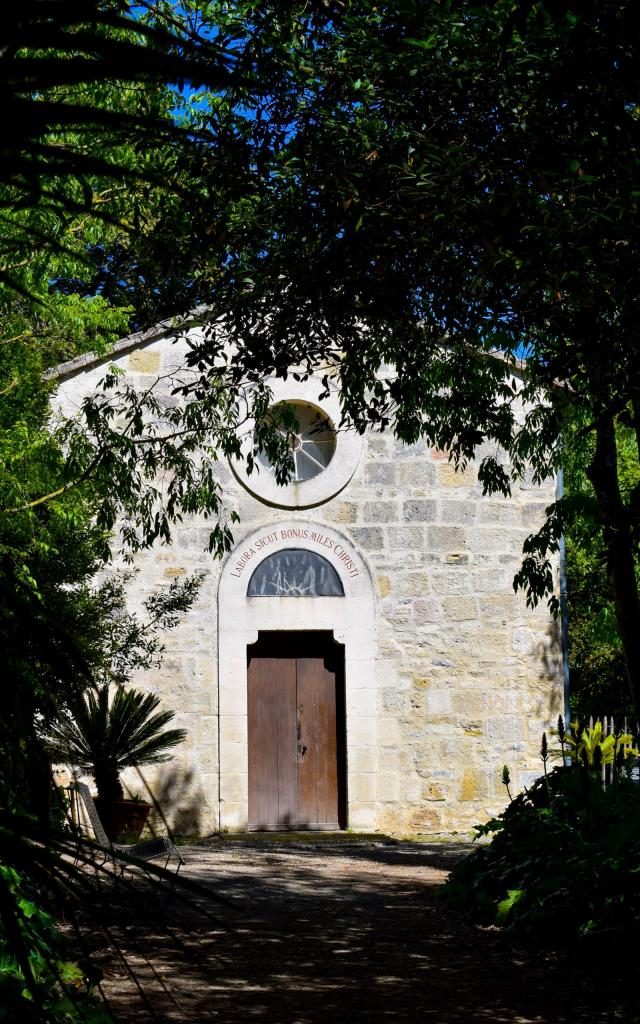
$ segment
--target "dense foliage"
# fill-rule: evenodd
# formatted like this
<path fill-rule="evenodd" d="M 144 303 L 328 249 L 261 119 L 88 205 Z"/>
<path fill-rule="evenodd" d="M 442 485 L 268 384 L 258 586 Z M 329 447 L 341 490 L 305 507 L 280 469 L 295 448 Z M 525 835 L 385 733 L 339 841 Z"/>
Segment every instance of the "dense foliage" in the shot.
<path fill-rule="evenodd" d="M 0 899 L 4 905 L 8 899 L 15 901 L 18 912 L 16 921 L 17 935 L 11 935 L 0 928 L 0 1011 L 4 1020 L 14 1020 L 26 1024 L 60 1021 L 66 1024 L 107 1024 L 110 1020 L 93 989 L 99 977 L 89 963 L 77 963 L 78 952 L 68 939 L 64 939 L 54 925 L 52 914 L 41 906 L 41 894 L 26 878 L 7 866 L 0 865 Z"/>
<path fill-rule="evenodd" d="M 40 296 L 55 275 L 55 260 L 61 259 L 63 277 L 69 273 L 69 254 L 91 266 L 90 254 L 100 251 L 107 262 L 130 247 L 133 238 L 144 235 L 167 214 L 163 203 L 175 212 L 199 195 L 187 183 L 191 171 L 200 163 L 213 137 L 208 130 L 192 131 L 185 116 L 189 97 L 175 86 L 222 88 L 234 82 L 234 58 L 223 37 L 214 38 L 200 4 L 186 0 L 181 3 L 119 0 L 29 0 L 6 11 L 0 60 L 0 88 L 7 125 L 0 161 L 0 219 L 3 227 L 0 251 L 0 282 L 27 296 Z M 117 246 L 105 246 L 106 226 Z M 44 280 L 38 278 L 38 270 L 47 267 Z"/>
<path fill-rule="evenodd" d="M 555 768 L 513 799 L 502 814 L 476 829 L 479 836 L 491 836 L 490 844 L 481 846 L 453 870 L 444 891 L 451 900 L 469 908 L 480 922 L 508 927 L 547 943 L 571 946 L 586 938 L 600 949 L 622 950 L 640 937 L 640 880 L 637 869 L 640 852 L 640 787 L 632 781 L 619 756 L 621 738 L 604 738 L 596 730 L 581 730 L 579 739 L 571 749 L 573 764 Z M 609 784 L 603 782 L 603 765 L 608 764 Z M 629 769 L 635 759 L 628 757 Z"/>
<path fill-rule="evenodd" d="M 187 402 L 154 431 L 149 422 L 159 414 L 152 389 L 146 403 L 113 379 L 100 401 L 88 403 L 77 431 L 64 437 L 70 454 L 60 484 L 69 489 L 91 477 L 105 530 L 122 521 L 122 541 L 134 545 L 170 536 L 172 522 L 185 512 L 200 511 L 217 519 L 222 507 L 211 466 L 217 455 L 235 452 L 238 428 L 267 408 L 266 377 L 325 368 L 339 383 L 346 420 L 390 428 L 408 442 L 423 435 L 461 464 L 480 451 L 479 476 L 485 490 L 508 492 L 514 479 L 529 473 L 535 481 L 556 470 L 563 458 L 560 438 L 577 410 L 582 429 L 593 438 L 585 471 L 594 501 L 622 653 L 635 702 L 640 692 L 639 602 L 635 571 L 638 530 L 636 492 L 621 490 L 615 427 L 621 419 L 637 434 L 638 377 L 634 288 L 638 270 L 637 209 L 638 11 L 629 1 L 589 2 L 576 11 L 565 0 L 506 0 L 483 7 L 461 0 L 427 4 L 351 0 L 347 4 L 185 3 L 174 10 L 177 26 L 215 47 L 216 88 L 200 76 L 193 98 L 184 87 L 171 98 L 149 88 L 116 96 L 110 79 L 46 85 L 46 90 L 88 88 L 85 105 L 124 116 L 132 134 L 104 135 L 114 161 L 81 181 L 87 214 L 81 232 L 84 267 L 55 274 L 59 296 L 134 302 L 141 323 L 173 301 L 205 300 L 204 335 L 173 383 Z M 576 508 L 566 499 L 551 508 L 546 526 L 525 544 L 525 560 L 515 581 L 534 603 L 553 588 L 550 557 Z M 133 142 L 146 103 L 156 116 L 189 130 L 181 136 L 160 132 L 154 153 Z M 115 5 L 121 17 L 167 18 L 169 7 Z M 126 189 L 113 188 L 113 172 L 124 152 L 130 172 Z M 517 394 L 511 370 L 521 353 L 528 355 L 523 390 Z M 151 483 L 161 471 L 178 482 L 164 496 Z M 230 539 L 224 523 L 212 535 L 212 549 L 223 550 Z M 168 189 L 148 176 L 157 160 Z M 87 139 L 75 121 L 61 131 Z M 96 223 L 113 232 L 92 240 Z M 96 7 L 111 17 L 113 5 L 105 0 Z M 500 347 L 504 359 L 484 358 Z"/>
<path fill-rule="evenodd" d="M 166 451 L 183 429 L 229 452 L 232 439 L 224 424 L 236 427 L 265 408 L 264 377 L 325 369 L 339 384 L 345 418 L 359 426 L 389 427 L 407 442 L 422 436 L 460 464 L 479 453 L 479 478 L 485 490 L 508 493 L 514 480 L 528 474 L 539 481 L 562 463 L 561 437 L 575 414 L 592 441 L 584 471 L 592 495 L 627 675 L 635 704 L 640 704 L 640 607 L 635 569 L 639 532 L 637 491 L 620 489 L 616 423 L 638 433 L 637 324 L 634 283 L 638 278 L 637 210 L 638 194 L 638 9 L 631 1 L 588 2 L 575 11 L 568 2 L 430 3 L 353 0 L 345 4 L 211 3 L 205 8 L 221 39 L 230 40 L 242 75 L 222 91 L 201 91 L 190 122 L 214 133 L 216 154 L 201 176 L 208 189 L 204 335 L 175 386 L 188 401 L 173 423 L 151 468 L 172 468 Z M 526 542 L 524 564 L 515 581 L 534 603 L 553 589 L 551 560 L 560 532 L 577 512 L 568 498 L 552 506 L 546 526 Z M 171 495 L 161 513 L 164 536 L 175 512 L 190 508 L 219 513 L 211 476 L 198 488 L 189 458 L 173 467 L 186 481 L 184 495 Z M 94 424 L 112 412 L 88 407 L 93 436 L 74 464 L 81 475 L 94 469 L 105 440 Z M 121 391 L 110 396 L 140 423 L 137 400 Z M 523 352 L 528 358 L 520 393 L 512 370 Z M 122 445 L 118 454 L 128 478 L 136 472 Z M 122 295 L 121 285 L 107 274 L 104 287 Z M 141 438 L 155 454 L 158 442 Z M 504 359 L 485 358 L 499 348 Z"/>
<path fill-rule="evenodd" d="M 37 736 L 88 685 L 107 677 L 122 682 L 133 669 L 150 664 L 161 646 L 159 634 L 193 603 L 198 588 L 192 580 L 151 598 L 146 620 L 127 614 L 124 576 L 97 579 L 111 553 L 109 531 L 118 501 L 118 458 L 75 474 L 87 427 L 77 424 L 77 450 L 68 439 L 70 428 L 50 413 L 56 384 L 47 372 L 59 362 L 91 350 L 102 352 L 127 330 L 146 302 L 115 301 L 82 283 L 94 273 L 91 253 L 129 252 L 170 206 L 184 206 L 183 190 L 202 143 L 177 122 L 187 115 L 188 99 L 166 83 L 199 67 L 200 81 L 218 85 L 227 75 L 221 49 L 195 33 L 186 20 L 173 19 L 171 5 L 131 6 L 110 0 L 90 4 L 56 0 L 48 5 L 28 3 L 10 12 L 0 71 L 6 103 L 21 113 L 12 124 L 14 148 L 7 144 L 0 159 L 2 233 L 0 291 L 0 628 L 9 687 L 0 732 L 5 768 L 0 786 L 1 805 L 33 810 L 47 823 L 50 773 Z M 129 494 L 135 533 L 137 507 L 148 511 L 138 472 L 122 490 Z M 100 435 L 106 462 L 121 432 L 106 421 Z M 96 132 L 100 138 L 100 157 L 96 157 Z"/>
<path fill-rule="evenodd" d="M 585 579 L 583 607 L 607 577 L 611 597 L 590 608 L 574 634 L 573 656 L 592 679 L 602 670 L 592 663 L 612 620 L 636 707 L 640 706 L 640 610 L 636 572 L 640 525 L 637 458 L 640 400 L 635 289 L 640 260 L 637 232 L 640 11 L 630 0 L 588 0 L 577 9 L 565 0 L 505 0 L 483 7 L 467 0 L 321 3 L 90 0 L 53 0 L 48 4 L 26 2 L 7 14 L 8 45 L 0 52 L 0 89 L 13 118 L 0 163 L 0 399 L 0 635 L 10 682 L 0 736 L 5 770 L 0 788 L 2 806 L 36 813 L 45 833 L 49 818 L 49 767 L 36 730 L 64 712 L 71 690 L 123 669 L 117 662 L 116 616 L 105 613 L 95 574 L 116 548 L 126 556 L 169 537 L 183 516 L 196 512 L 212 517 L 211 550 L 220 554 L 232 543 L 214 463 L 240 451 L 242 430 L 266 421 L 269 377 L 325 371 L 340 387 L 345 422 L 384 429 L 446 449 L 457 466 L 477 455 L 483 488 L 506 493 L 521 476 L 540 481 L 566 459 L 560 439 L 572 436 L 580 456 L 567 498 L 550 509 L 546 527 L 526 542 L 523 568 L 515 580 L 535 603 L 552 588 L 551 559 L 562 527 L 570 529 L 569 570 Z M 51 365 L 91 348 L 103 351 L 121 333 L 201 302 L 202 340 L 170 380 L 179 402 L 168 410 L 151 388 L 141 396 L 114 373 L 67 423 L 50 417 Z M 557 772 L 552 803 L 538 806 L 535 788 L 509 818 L 534 827 L 547 851 L 571 828 L 570 860 L 590 879 L 596 854 L 614 871 L 625 854 L 588 829 L 562 772 Z M 608 837 L 606 822 L 620 790 L 587 796 Z M 286 464 L 284 448 L 258 432 L 255 441 Z M 595 900 L 595 927 L 609 927 L 609 917 Z M 512 371 L 526 353 L 521 391 Z"/>
<path fill-rule="evenodd" d="M 189 580 L 150 597 L 144 618 L 128 612 L 125 575 L 104 577 L 104 565 L 111 552 L 108 517 L 100 516 L 100 500 L 118 484 L 111 477 L 75 479 L 73 446 L 66 443 L 64 425 L 51 418 L 50 403 L 56 384 L 47 373 L 57 363 L 90 350 L 105 351 L 149 305 L 149 298 L 101 295 L 99 282 L 87 286 L 99 259 L 108 265 L 116 251 L 121 261 L 171 208 L 186 217 L 186 182 L 201 150 L 201 140 L 177 122 L 189 99 L 166 84 L 198 71 L 199 81 L 217 85 L 225 75 L 221 51 L 186 22 L 187 4 L 176 21 L 172 4 L 136 4 L 55 0 L 48 4 L 26 2 L 7 13 L 0 63 L 0 88 L 8 121 L 0 163 L 0 546 L 0 634 L 3 652 L 4 703 L 0 731 L 3 771 L 0 783 L 0 921 L 2 1012 L 16 1019 L 47 1021 L 103 1020 L 105 1014 L 86 997 L 86 968 L 73 963 L 49 915 L 74 887 L 55 851 L 69 852 L 56 831 L 50 763 L 41 738 L 55 720 L 65 720 L 86 689 L 106 680 L 125 681 L 133 670 L 152 664 L 161 654 L 162 635 L 197 597 L 197 580 Z M 160 290 L 156 263 L 146 263 L 155 297 Z"/>
<path fill-rule="evenodd" d="M 582 432 L 583 423 L 577 415 L 564 435 L 564 475 L 567 498 L 574 508 L 566 529 L 569 660 L 572 716 L 579 718 L 615 715 L 620 725 L 626 717 L 630 723 L 636 720 L 634 707 L 624 681 L 625 675 L 624 656 L 617 627 L 613 593 L 606 566 L 606 555 L 599 526 L 598 510 L 585 470 L 592 456 L 593 442 L 591 436 Z M 620 488 L 626 505 L 632 502 L 634 491 L 640 482 L 636 436 L 631 428 L 620 422 L 616 426 Z"/>

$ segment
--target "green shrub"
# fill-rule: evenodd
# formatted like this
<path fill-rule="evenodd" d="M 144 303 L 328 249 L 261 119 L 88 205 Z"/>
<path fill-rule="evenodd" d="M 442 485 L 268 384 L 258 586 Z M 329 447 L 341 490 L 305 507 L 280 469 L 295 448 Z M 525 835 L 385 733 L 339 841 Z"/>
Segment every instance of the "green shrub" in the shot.
<path fill-rule="evenodd" d="M 582 762 L 556 768 L 545 774 L 526 791 L 514 798 L 502 814 L 476 829 L 478 836 L 492 836 L 490 843 L 477 849 L 454 869 L 444 889 L 451 900 L 468 907 L 480 921 L 504 926 L 569 944 L 584 936 L 627 939 L 634 934 L 640 939 L 640 786 L 631 781 L 619 758 L 618 770 L 609 786 L 604 784 L 598 755 L 592 768 Z M 508 771 L 502 780 L 508 784 Z"/>
<path fill-rule="evenodd" d="M 88 965 L 78 963 L 69 944 L 56 928 L 50 914 L 45 910 L 34 886 L 12 868 L 0 864 L 0 900 L 3 908 L 0 917 L 0 1021 L 19 1021 L 23 1024 L 108 1024 L 111 1020 L 100 1001 L 94 996 L 94 986 L 98 978 Z"/>

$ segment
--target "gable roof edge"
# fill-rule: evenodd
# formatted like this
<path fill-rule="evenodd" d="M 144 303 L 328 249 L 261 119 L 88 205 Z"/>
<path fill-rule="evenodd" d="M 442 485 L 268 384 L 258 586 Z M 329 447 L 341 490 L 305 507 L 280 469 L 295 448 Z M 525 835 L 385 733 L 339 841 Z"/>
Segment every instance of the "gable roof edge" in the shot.
<path fill-rule="evenodd" d="M 103 353 L 89 352 L 51 368 L 46 374 L 47 379 L 63 382 L 89 369 L 107 363 L 116 357 L 146 346 L 162 338 L 172 332 L 177 334 L 179 330 L 194 326 L 210 307 L 204 303 L 185 314 L 167 318 L 142 331 L 134 332 L 116 341 Z M 487 352 L 479 352 L 477 355 L 510 364 L 510 371 L 523 378 L 528 361 L 521 358 L 511 359 L 498 349 Z"/>
<path fill-rule="evenodd" d="M 149 328 L 128 335 L 115 342 L 103 353 L 89 352 L 51 368 L 46 375 L 49 379 L 64 382 L 85 371 L 109 362 L 114 358 L 150 344 L 173 332 L 195 325 L 199 318 L 207 307 L 200 306 L 182 316 L 171 317 L 161 321 Z"/>

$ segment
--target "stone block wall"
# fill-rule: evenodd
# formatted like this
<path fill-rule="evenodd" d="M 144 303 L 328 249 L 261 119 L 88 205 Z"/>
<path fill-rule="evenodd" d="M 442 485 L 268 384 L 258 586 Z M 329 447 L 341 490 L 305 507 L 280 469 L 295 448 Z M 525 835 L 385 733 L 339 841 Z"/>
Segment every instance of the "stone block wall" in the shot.
<path fill-rule="evenodd" d="M 269 507 L 248 493 L 225 462 L 217 467 L 227 507 L 240 513 L 235 555 L 242 550 L 243 537 L 263 526 L 267 530 L 285 519 L 328 524 L 348 538 L 370 569 L 376 604 L 376 707 L 369 710 L 377 720 L 376 759 L 376 828 L 400 833 L 469 831 L 473 824 L 504 808 L 501 766 L 508 764 L 516 786 L 539 772 L 538 752 L 542 730 L 548 730 L 562 710 L 562 670 L 558 627 L 544 607 L 531 611 L 512 586 L 524 538 L 543 522 L 545 508 L 555 497 L 555 482 L 516 485 L 512 497 L 483 497 L 473 464 L 457 473 L 444 454 L 421 443 L 406 447 L 387 434 L 365 436 L 358 467 L 345 489 L 320 507 L 296 512 Z M 210 525 L 195 518 L 176 528 L 174 545 L 143 553 L 136 560 L 139 571 L 133 601 L 139 604 L 149 592 L 183 574 L 203 570 L 206 575 L 197 606 L 167 638 L 163 665 L 135 682 L 162 695 L 189 737 L 172 762 L 144 772 L 179 831 L 207 833 L 218 826 L 217 587 L 222 567 L 206 551 Z M 137 383 L 146 384 L 166 366 L 179 364 L 181 347 L 160 336 L 141 347 L 123 348 L 113 358 Z M 105 366 L 86 365 L 68 370 L 57 401 L 68 414 L 104 374 Z M 140 789 L 132 773 L 127 783 Z"/>

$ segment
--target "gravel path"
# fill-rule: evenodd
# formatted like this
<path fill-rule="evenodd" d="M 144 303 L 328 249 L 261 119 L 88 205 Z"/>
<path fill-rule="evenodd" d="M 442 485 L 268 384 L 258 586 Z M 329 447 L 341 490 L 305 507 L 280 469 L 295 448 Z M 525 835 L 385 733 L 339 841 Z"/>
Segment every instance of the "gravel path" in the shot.
<path fill-rule="evenodd" d="M 469 851 L 469 845 L 404 842 L 300 842 L 216 840 L 207 847 L 186 848 L 186 877 L 213 889 L 228 905 L 178 891 L 167 905 L 140 879 L 119 887 L 104 902 L 111 917 L 108 932 L 95 932 L 93 946 L 105 975 L 103 988 L 117 1021 L 135 1024 L 151 1021 L 293 1024 L 342 1024 L 346 1022 L 507 1022 L 511 1024 L 598 1024 L 640 1021 L 630 1002 L 618 994 L 614 980 L 601 983 L 576 969 L 563 957 L 517 947 L 495 929 L 479 929 L 441 900 L 437 891 L 454 862 Z M 117 944 L 124 950 L 124 961 L 113 953 Z"/>

